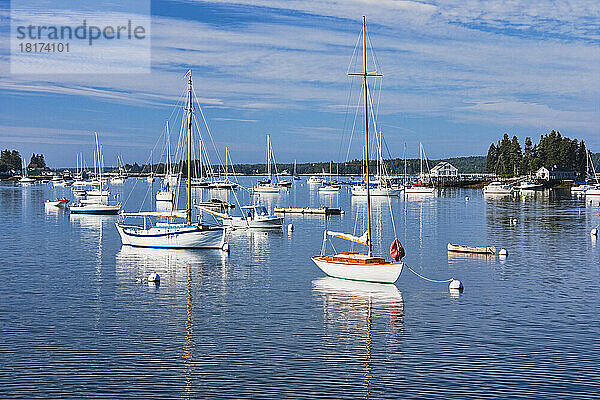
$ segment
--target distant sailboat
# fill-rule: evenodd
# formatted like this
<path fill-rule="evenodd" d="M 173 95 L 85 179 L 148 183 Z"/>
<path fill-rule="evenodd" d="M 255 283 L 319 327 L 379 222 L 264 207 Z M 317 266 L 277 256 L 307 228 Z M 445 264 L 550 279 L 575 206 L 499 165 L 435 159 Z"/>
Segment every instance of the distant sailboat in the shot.
<path fill-rule="evenodd" d="M 327 182 L 323 182 L 321 187 L 319 187 L 318 192 L 324 194 L 334 194 L 339 193 L 341 186 L 338 184 L 333 182 L 332 179 L 332 161 L 330 161 L 329 181 Z"/>
<path fill-rule="evenodd" d="M 109 201 L 110 193 L 108 190 L 103 188 L 103 184 L 104 180 L 102 176 L 103 166 L 103 162 L 102 149 L 99 145 L 97 132 L 95 133 L 96 149 L 96 159 L 99 167 L 98 170 L 98 188 L 87 191 L 87 198 L 81 200 L 77 203 L 72 205 L 69 209 L 72 214 L 90 214 L 111 215 L 115 215 L 119 213 L 121 207 L 121 203 L 113 204 L 111 205 Z"/>
<path fill-rule="evenodd" d="M 23 159 L 22 164 L 22 175 L 20 179 L 19 178 L 19 183 L 23 185 L 27 185 L 31 184 L 35 182 L 35 179 L 29 177 L 28 175 L 27 166 L 26 167 L 25 162 Z"/>
<path fill-rule="evenodd" d="M 404 251 L 397 239 L 392 243 L 391 252 L 397 262 L 388 262 L 382 257 L 374 257 L 372 249 L 370 196 L 369 179 L 369 148 L 368 96 L 367 77 L 381 75 L 367 72 L 366 23 L 367 18 L 363 17 L 363 29 L 362 33 L 363 49 L 363 72 L 359 74 L 352 74 L 363 76 L 364 94 L 364 117 L 365 151 L 364 155 L 366 172 L 366 214 L 367 230 L 361 237 L 350 234 L 325 230 L 321 255 L 312 257 L 316 265 L 326 274 L 332 277 L 353 280 L 382 283 L 394 283 L 402 273 L 403 263 L 398 261 L 402 258 Z M 331 255 L 324 255 L 325 245 L 329 237 L 336 237 L 366 246 L 368 250 L 367 254 L 355 252 L 343 252 Z"/>
<path fill-rule="evenodd" d="M 297 173 L 297 169 L 296 160 L 294 160 L 293 178 L 295 180 L 301 180 L 301 178 Z"/>
<path fill-rule="evenodd" d="M 277 184 L 273 182 L 272 165 L 273 153 L 270 139 L 270 135 L 266 135 L 266 147 L 267 145 L 266 154 L 267 178 L 265 181 L 260 182 L 254 187 L 254 191 L 260 193 L 279 193 L 280 188 Z"/>
<path fill-rule="evenodd" d="M 426 164 L 427 161 L 424 149 L 422 143 L 420 143 L 420 170 L 419 181 L 414 183 L 409 183 L 408 187 L 405 188 L 405 194 L 433 194 L 435 191 L 435 187 L 424 186 L 423 182 L 425 177 L 423 167 L 424 159 Z"/>

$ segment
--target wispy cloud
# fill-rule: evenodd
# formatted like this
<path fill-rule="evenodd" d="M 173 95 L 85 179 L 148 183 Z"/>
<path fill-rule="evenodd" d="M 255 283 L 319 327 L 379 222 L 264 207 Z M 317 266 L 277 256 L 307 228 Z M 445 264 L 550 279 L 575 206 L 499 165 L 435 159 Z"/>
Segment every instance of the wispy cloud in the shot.
<path fill-rule="evenodd" d="M 385 138 L 397 145 L 408 136 L 431 135 L 454 124 L 456 133 L 466 124 L 486 125 L 490 135 L 501 126 L 518 126 L 534 130 L 549 126 L 589 138 L 597 137 L 600 113 L 596 106 L 600 85 L 600 40 L 597 29 L 600 24 L 600 10 L 592 1 L 490 2 L 478 0 L 444 1 L 349 0 L 345 2 L 280 0 L 174 1 L 179 6 L 201 8 L 218 6 L 233 16 L 240 12 L 246 13 L 243 22 L 195 20 L 183 14 L 178 17 L 154 15 L 152 29 L 152 75 L 9 75 L 0 77 L 0 90 L 5 98 L 49 96 L 61 96 L 73 102 L 85 98 L 103 107 L 102 103 L 134 106 L 140 110 L 140 123 L 151 136 L 157 132 L 157 115 L 165 119 L 185 89 L 184 73 L 192 68 L 196 90 L 210 120 L 221 122 L 219 132 L 224 141 L 247 141 L 249 149 L 266 130 L 277 129 L 294 137 L 281 145 L 282 151 L 316 153 L 315 145 L 297 146 L 318 137 L 333 141 L 338 135 L 326 129 L 344 129 L 340 113 L 348 105 L 356 108 L 360 92 L 348 101 L 349 79 L 345 74 L 360 28 L 360 16 L 368 15 L 369 29 L 384 75 L 379 111 L 381 126 L 396 133 Z M 488 145 L 486 140 L 469 142 L 463 151 L 479 152 Z M 248 131 L 244 138 L 238 137 L 239 123 L 247 123 Z M 447 145 L 429 151 L 436 156 L 446 156 Z M 11 124 L 28 125 L 24 112 L 20 121 L 11 116 Z M 108 115 L 106 122 L 96 118 L 94 124 L 112 124 L 116 116 Z M 0 58 L 0 69 L 6 72 L 7 58 Z M 69 116 L 65 116 L 64 128 L 72 128 Z M 425 122 L 408 126 L 407 118 Z M 6 115 L 0 123 L 10 125 Z M 307 129 L 311 122 L 320 127 Z"/>

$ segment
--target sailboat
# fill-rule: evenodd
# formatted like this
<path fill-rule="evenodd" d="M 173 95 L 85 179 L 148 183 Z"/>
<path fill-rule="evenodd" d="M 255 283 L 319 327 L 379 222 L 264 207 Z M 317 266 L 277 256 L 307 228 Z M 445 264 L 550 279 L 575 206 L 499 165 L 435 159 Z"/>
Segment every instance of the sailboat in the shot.
<path fill-rule="evenodd" d="M 177 178 L 173 184 L 172 177 L 178 177 L 172 171 L 172 165 L 170 155 L 170 137 L 168 121 L 166 121 L 166 172 L 161 189 L 156 193 L 156 201 L 162 201 L 173 202 L 175 198 L 175 191 L 172 189 L 177 187 Z"/>
<path fill-rule="evenodd" d="M 224 170 L 225 174 L 225 178 L 221 180 L 215 180 L 208 185 L 209 188 L 216 189 L 220 189 L 233 190 L 237 189 L 238 185 L 237 183 L 230 180 L 228 174 L 228 161 L 232 161 L 229 152 L 228 147 L 226 147 L 225 152 L 225 165 Z M 231 162 L 232 166 L 233 169 L 233 162 Z"/>
<path fill-rule="evenodd" d="M 116 176 L 112 177 L 110 181 L 111 181 L 112 184 L 123 184 L 127 177 L 120 154 L 117 157 L 117 166 L 118 172 Z"/>
<path fill-rule="evenodd" d="M 301 180 L 300 176 L 297 173 L 297 169 L 296 160 L 294 160 L 293 178 L 295 180 Z"/>
<path fill-rule="evenodd" d="M 335 184 L 332 180 L 332 161 L 330 161 L 329 181 L 327 182 L 323 182 L 321 187 L 319 187 L 318 192 L 324 194 L 334 194 L 339 192 L 341 187 L 339 186 L 341 185 Z"/>
<path fill-rule="evenodd" d="M 192 189 L 191 185 L 192 169 L 192 117 L 194 112 L 192 103 L 193 89 L 191 71 L 189 74 L 187 95 L 188 99 L 187 110 L 187 205 L 185 210 L 157 211 L 130 213 L 122 213 L 123 220 L 115 223 L 121 238 L 122 244 L 140 247 L 165 248 L 227 249 L 225 230 L 221 227 L 204 224 L 200 222 L 196 223 L 192 221 Z M 125 217 L 138 217 L 143 219 L 143 226 L 125 224 Z M 147 219 L 152 217 L 163 218 L 167 222 L 159 222 L 151 227 L 147 227 Z M 177 222 L 181 218 L 185 222 Z"/>
<path fill-rule="evenodd" d="M 152 170 L 153 158 L 153 152 L 151 149 L 150 160 L 150 172 L 149 176 L 146 177 L 146 181 L 149 183 L 153 183 L 154 181 L 154 175 Z"/>
<path fill-rule="evenodd" d="M 25 164 L 24 159 L 22 162 L 22 176 L 19 180 L 19 183 L 23 185 L 27 185 L 31 184 L 35 182 L 35 179 L 29 177 L 27 173 L 27 167 Z"/>
<path fill-rule="evenodd" d="M 110 193 L 107 189 L 103 189 L 103 183 L 104 181 L 102 176 L 103 166 L 103 162 L 102 149 L 99 145 L 97 132 L 95 133 L 96 149 L 96 155 L 95 159 L 99 166 L 98 171 L 98 189 L 93 189 L 87 192 L 87 198 L 81 200 L 77 203 L 72 205 L 69 209 L 72 214 L 89 214 L 112 215 L 117 215 L 121 207 L 121 203 L 110 205 L 109 200 Z"/>
<path fill-rule="evenodd" d="M 369 149 L 368 94 L 367 77 L 380 76 L 380 74 L 367 72 L 366 20 L 363 15 L 362 41 L 363 49 L 363 73 L 353 73 L 349 74 L 363 76 L 364 94 L 364 120 L 365 150 L 364 154 L 366 171 L 365 175 L 366 181 L 366 207 L 367 231 L 360 237 L 354 235 L 326 230 L 324 232 L 323 244 L 321 254 L 311 258 L 315 263 L 326 275 L 336 278 L 379 283 L 394 283 L 402 273 L 403 263 L 398 261 L 402 258 L 404 251 L 396 238 L 392 244 L 390 253 L 396 262 L 391 262 L 382 257 L 373 257 L 371 229 L 371 212 L 369 178 Z M 368 250 L 367 254 L 355 252 L 343 252 L 331 255 L 324 255 L 326 242 L 329 236 L 343 239 L 366 246 Z"/>
<path fill-rule="evenodd" d="M 422 143 L 420 141 L 420 169 L 419 182 L 414 183 L 410 183 L 405 189 L 405 194 L 433 194 L 436 188 L 423 185 L 424 175 L 423 163 L 425 158 L 425 164 L 427 161 Z"/>
<path fill-rule="evenodd" d="M 377 136 L 377 171 L 376 182 L 373 182 L 370 188 L 370 196 L 399 196 L 402 192 L 403 188 L 393 182 L 393 180 L 387 176 L 385 165 L 383 160 L 382 147 L 383 133 L 380 132 Z M 352 196 L 366 196 L 366 186 L 363 181 L 359 184 L 352 186 L 351 190 Z"/>
<path fill-rule="evenodd" d="M 270 138 L 270 135 L 266 135 L 266 143 L 267 147 L 266 152 L 267 178 L 265 181 L 259 181 L 255 187 L 254 186 L 254 191 L 260 193 L 279 193 L 280 188 L 277 184 L 273 182 L 272 167 L 272 162 L 273 156 Z"/>

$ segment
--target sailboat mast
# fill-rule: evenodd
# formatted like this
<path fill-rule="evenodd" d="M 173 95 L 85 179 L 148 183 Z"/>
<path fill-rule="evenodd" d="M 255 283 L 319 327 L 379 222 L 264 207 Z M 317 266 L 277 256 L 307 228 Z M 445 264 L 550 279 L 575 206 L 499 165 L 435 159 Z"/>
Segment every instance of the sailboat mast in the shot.
<path fill-rule="evenodd" d="M 368 131 L 368 98 L 367 75 L 368 77 L 367 68 L 366 43 L 366 17 L 363 15 L 363 74 L 364 96 L 364 111 L 365 133 L 365 162 L 366 184 L 367 217 L 367 233 L 368 255 L 372 256 L 371 222 L 370 207 L 369 166 L 369 151 L 368 144 L 369 146 Z"/>
<path fill-rule="evenodd" d="M 192 126 L 192 82 L 191 71 L 190 74 L 188 84 L 188 152 L 187 175 L 187 207 L 186 212 L 187 220 L 188 224 L 191 224 L 191 168 L 192 158 L 191 154 L 192 140 L 191 128 Z"/>

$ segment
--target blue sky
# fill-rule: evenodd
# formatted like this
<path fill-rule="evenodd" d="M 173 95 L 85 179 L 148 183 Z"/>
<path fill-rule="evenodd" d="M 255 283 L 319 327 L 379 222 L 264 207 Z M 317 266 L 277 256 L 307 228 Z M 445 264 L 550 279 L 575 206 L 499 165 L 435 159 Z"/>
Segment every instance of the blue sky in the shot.
<path fill-rule="evenodd" d="M 196 91 L 219 149 L 229 146 L 234 162 L 262 162 L 266 132 L 270 134 L 279 162 L 338 159 L 348 137 L 346 107 L 350 85 L 346 72 L 361 28 L 361 16 L 366 14 L 370 33 L 384 77 L 377 120 L 393 155 L 401 157 L 405 141 L 409 157 L 417 157 L 421 140 L 430 158 L 486 154 L 490 142 L 505 133 L 536 138 L 554 128 L 566 135 L 585 139 L 591 149 L 600 152 L 600 9 L 595 1 L 539 1 L 535 2 L 460 0 L 414 2 L 393 0 L 301 1 L 292 0 L 152 1 L 152 74 L 118 74 L 32 75 L 10 74 L 7 39 L 10 14 L 5 0 L 0 16 L 2 36 L 0 63 L 0 148 L 16 148 L 24 154 L 44 153 L 51 166 L 74 166 L 76 152 L 82 152 L 91 160 L 93 131 L 98 131 L 103 142 L 106 164 L 114 164 L 120 152 L 126 162 L 145 162 L 185 84 L 184 75 L 187 69 L 193 69 Z M 349 158 L 358 157 L 359 147 L 354 145 Z"/>

